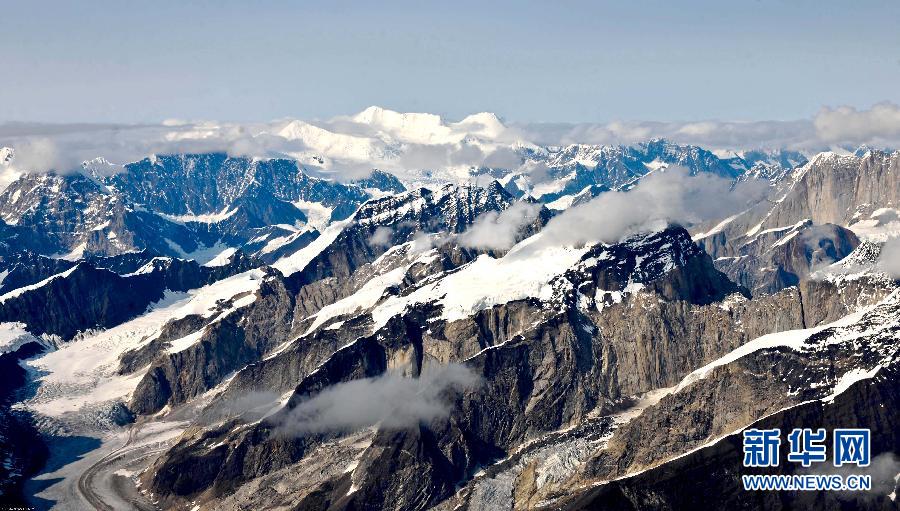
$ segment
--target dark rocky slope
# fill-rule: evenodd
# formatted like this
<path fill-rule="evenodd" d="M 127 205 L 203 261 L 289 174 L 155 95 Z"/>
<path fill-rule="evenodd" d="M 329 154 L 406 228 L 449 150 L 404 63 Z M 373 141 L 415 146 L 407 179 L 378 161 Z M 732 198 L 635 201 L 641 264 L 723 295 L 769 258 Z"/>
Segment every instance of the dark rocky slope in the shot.
<path fill-rule="evenodd" d="M 25 323 L 31 333 L 56 335 L 63 339 L 70 339 L 79 332 L 94 328 L 108 328 L 122 323 L 145 311 L 150 304 L 161 299 L 166 291 L 186 291 L 249 269 L 255 262 L 240 253 L 235 253 L 228 264 L 218 267 L 203 267 L 193 261 L 167 258 L 154 258 L 137 272 L 121 275 L 113 271 L 82 261 L 65 271 L 30 287 L 14 290 L 0 302 L 0 321 L 13 321 Z"/>
<path fill-rule="evenodd" d="M 25 382 L 25 370 L 19 365 L 19 361 L 34 356 L 43 351 L 45 347 L 36 342 L 28 342 L 14 351 L 0 354 L 0 457 L 0 501 L 6 506 L 21 506 L 26 510 L 27 504 L 22 493 L 22 485 L 26 479 L 38 472 L 48 455 L 47 448 L 33 424 L 31 418 L 27 412 L 11 408 L 18 390 Z"/>
<path fill-rule="evenodd" d="M 742 510 L 763 509 L 781 510 L 798 509 L 869 510 L 898 509 L 898 503 L 887 496 L 898 488 L 892 474 L 879 470 L 873 474 L 873 490 L 864 492 L 804 492 L 744 491 L 740 475 L 759 473 L 798 474 L 811 473 L 811 469 L 805 470 L 800 465 L 783 461 L 777 470 L 743 468 L 742 436 L 738 433 L 727 437 L 709 446 L 641 474 L 607 483 L 555 504 L 550 509 L 583 510 L 641 510 L 722 508 Z M 900 449 L 900 430 L 896 426 L 900 420 L 900 363 L 896 362 L 882 370 L 873 378 L 857 382 L 830 402 L 824 403 L 816 401 L 794 407 L 753 423 L 750 427 L 764 429 L 779 428 L 784 432 L 802 426 L 823 427 L 831 434 L 834 428 L 854 427 L 871 429 L 872 458 L 894 456 Z M 780 460 L 786 460 L 787 445 L 784 441 L 780 454 Z M 849 471 L 856 474 L 871 473 L 869 469 L 857 468 Z"/>
<path fill-rule="evenodd" d="M 173 504 L 184 498 L 221 499 L 246 482 L 298 463 L 316 463 L 304 458 L 334 437 L 279 435 L 279 421 L 308 396 L 329 385 L 402 368 L 415 376 L 432 364 L 462 361 L 484 379 L 481 388 L 455 396 L 451 419 L 404 431 L 378 431 L 358 462 L 368 468 L 352 481 L 357 490 L 345 499 L 335 493 L 344 487 L 338 479 L 327 482 L 335 491 L 319 489 L 306 497 L 353 507 L 367 502 L 397 509 L 400 502 L 417 502 L 416 507 L 438 504 L 478 468 L 491 463 L 527 439 L 584 420 L 593 409 L 613 408 L 628 395 L 675 383 L 699 363 L 736 347 L 741 338 L 728 338 L 727 312 L 716 305 L 705 305 L 739 290 L 712 267 L 709 257 L 694 247 L 684 229 L 675 229 L 608 248 L 610 259 L 585 255 L 583 269 L 560 278 L 556 302 L 545 304 L 531 300 L 514 302 L 483 311 L 471 319 L 448 324 L 437 320 L 440 311 L 425 304 L 389 321 L 382 329 L 352 341 L 327 332 L 297 343 L 308 351 L 287 350 L 260 365 L 249 366 L 250 378 L 237 377 L 234 381 L 298 381 L 277 376 L 289 368 L 300 380 L 284 410 L 257 424 L 228 423 L 189 435 L 164 456 L 148 474 L 146 482 L 153 493 Z M 601 284 L 612 288 L 636 281 L 643 282 L 649 291 L 596 314 L 581 308 L 574 289 Z M 648 323 L 645 337 L 632 326 L 597 325 L 618 308 L 657 305 L 665 319 Z M 197 464 L 205 475 L 187 481 L 177 475 Z M 708 345 L 688 342 L 696 330 L 716 341 Z M 626 354 L 650 352 L 664 358 L 630 358 Z M 660 334 L 668 338 L 669 349 L 650 348 L 661 343 Z M 326 341 L 331 334 L 334 354 L 329 356 Z M 214 455 L 205 446 L 220 443 Z M 651 344 L 636 350 L 633 341 Z M 651 325 L 669 325 L 662 331 Z M 310 358 L 309 349 L 321 350 Z M 683 308 L 700 308 L 689 314 Z"/>
<path fill-rule="evenodd" d="M 255 301 L 226 321 L 219 321 L 205 330 L 200 342 L 177 354 L 160 352 L 161 343 L 150 344 L 142 353 L 128 356 L 152 366 L 132 396 L 130 407 L 138 413 L 153 413 L 167 404 L 177 405 L 215 386 L 227 375 L 259 359 L 271 349 L 302 334 L 303 321 L 322 307 L 351 294 L 364 285 L 373 270 L 370 266 L 393 245 L 425 233 L 439 231 L 463 232 L 483 212 L 504 210 L 514 201 L 496 182 L 488 188 L 468 187 L 448 187 L 440 192 L 431 192 L 424 189 L 371 201 L 362 206 L 333 242 L 312 258 L 303 269 L 286 277 L 273 272 L 267 275 Z M 425 271 L 438 271 L 470 261 L 478 252 L 447 248 L 442 264 Z M 378 228 L 389 229 L 393 241 L 383 244 L 372 243 L 371 239 Z M 125 371 L 137 369 L 140 365 L 130 361 L 122 367 Z M 524 235 L 543 224 L 540 216 L 534 226 L 526 227 Z M 191 333 L 180 329 L 180 325 L 168 325 L 180 335 Z M 192 324 L 193 331 L 206 327 L 206 322 Z M 394 269 L 388 262 L 380 271 Z M 174 339 L 176 334 L 164 333 L 165 338 Z"/>

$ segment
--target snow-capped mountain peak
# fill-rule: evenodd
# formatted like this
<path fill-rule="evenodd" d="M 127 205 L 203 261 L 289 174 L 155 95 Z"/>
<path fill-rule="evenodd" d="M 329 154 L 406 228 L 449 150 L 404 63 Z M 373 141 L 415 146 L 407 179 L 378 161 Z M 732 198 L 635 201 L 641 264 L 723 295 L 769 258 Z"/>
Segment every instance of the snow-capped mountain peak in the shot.
<path fill-rule="evenodd" d="M 347 134 L 336 133 L 300 120 L 293 120 L 276 133 L 287 140 L 298 140 L 311 150 L 325 157 L 338 159 L 360 161 L 370 161 L 383 159 L 386 153 L 385 144 L 377 139 Z"/>
<path fill-rule="evenodd" d="M 403 113 L 375 106 L 371 106 L 350 118 L 353 122 L 366 125 L 390 140 L 414 144 L 457 144 L 472 136 L 487 141 L 494 141 L 501 137 L 507 128 L 494 113 L 483 112 L 470 115 L 458 122 L 448 122 L 439 115 L 427 113 Z"/>
<path fill-rule="evenodd" d="M 402 113 L 372 105 L 351 118 L 354 122 L 366 125 L 398 141 L 410 143 L 428 144 L 454 142 L 458 141 L 451 129 L 447 126 L 439 115 L 424 113 Z"/>

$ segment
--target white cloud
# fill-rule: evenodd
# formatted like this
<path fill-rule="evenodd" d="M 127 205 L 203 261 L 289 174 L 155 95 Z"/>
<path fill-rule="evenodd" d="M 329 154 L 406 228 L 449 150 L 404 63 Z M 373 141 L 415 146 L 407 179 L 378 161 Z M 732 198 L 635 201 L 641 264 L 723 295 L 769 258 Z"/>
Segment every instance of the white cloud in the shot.
<path fill-rule="evenodd" d="M 884 272 L 896 279 L 900 279 L 900 237 L 895 237 L 887 240 L 882 247 L 877 266 L 879 270 Z"/>
<path fill-rule="evenodd" d="M 900 106 L 885 102 L 863 110 L 850 107 L 823 108 L 813 120 L 736 122 L 714 120 L 691 122 L 643 122 L 617 121 L 600 124 L 504 124 L 492 116 L 478 114 L 465 123 L 451 123 L 432 116 L 398 117 L 416 123 L 399 126 L 407 138 L 396 139 L 394 132 L 347 117 L 301 124 L 309 127 L 297 138 L 278 135 L 290 121 L 244 124 L 170 120 L 151 125 L 0 123 L 0 146 L 15 147 L 17 155 L 9 169 L 1 170 L 0 182 L 19 172 L 69 171 L 78 168 L 82 162 L 102 156 L 114 164 L 124 164 L 155 154 L 220 151 L 235 156 L 264 157 L 293 157 L 313 171 L 320 171 L 338 179 L 353 179 L 366 175 L 374 166 L 397 174 L 403 178 L 423 169 L 438 171 L 475 167 L 517 168 L 524 163 L 519 148 L 531 145 L 562 145 L 572 143 L 605 144 L 632 144 L 654 138 L 666 138 L 681 144 L 693 144 L 712 149 L 732 149 L 785 148 L 815 151 L 837 146 L 854 148 L 863 143 L 879 147 L 900 147 Z M 532 173 L 535 183 L 543 178 L 540 169 L 522 169 Z M 328 147 L 328 154 L 322 155 L 322 147 Z"/>
<path fill-rule="evenodd" d="M 444 233 L 435 233 L 429 234 L 419 230 L 414 236 L 411 244 L 410 251 L 413 253 L 419 253 L 427 251 L 434 247 L 441 246 L 450 240 L 452 237 Z"/>
<path fill-rule="evenodd" d="M 543 230 L 542 242 L 576 246 L 596 242 L 613 243 L 630 234 L 641 231 L 658 229 L 669 223 L 689 225 L 717 218 L 722 218 L 738 212 L 765 196 L 766 184 L 758 182 L 743 183 L 733 190 L 729 180 L 706 173 L 690 176 L 685 169 L 671 167 L 665 171 L 652 174 L 641 180 L 635 188 L 626 192 L 606 192 L 586 203 L 572 207 L 552 219 Z"/>
<path fill-rule="evenodd" d="M 383 247 L 390 246 L 394 230 L 389 227 L 379 226 L 372 235 L 367 240 L 369 245 L 375 247 Z"/>
<path fill-rule="evenodd" d="M 528 175 L 531 183 L 536 184 L 552 179 L 552 177 L 550 169 L 546 163 L 541 161 L 529 160 L 519 170 Z"/>
<path fill-rule="evenodd" d="M 823 108 L 815 118 L 814 123 L 817 134 L 822 141 L 834 143 L 869 144 L 877 145 L 886 143 L 895 145 L 900 136 L 900 106 L 886 101 L 875 105 L 867 110 L 858 110 L 852 107 L 846 106 L 835 108 Z"/>
<path fill-rule="evenodd" d="M 401 429 L 447 417 L 452 407 L 446 393 L 462 391 L 474 387 L 480 379 L 467 367 L 456 363 L 444 366 L 431 367 L 418 378 L 409 378 L 391 372 L 378 377 L 361 379 L 337 384 L 326 388 L 314 396 L 300 403 L 283 418 L 277 426 L 283 434 L 298 435 L 335 431 L 351 431 L 376 425 L 384 429 Z"/>
<path fill-rule="evenodd" d="M 192 126 L 175 127 L 149 126 L 124 127 L 120 126 L 84 126 L 81 130 L 76 127 L 31 125 L 22 135 L 11 134 L 12 129 L 0 129 L 0 146 L 11 146 L 16 152 L 10 166 L 21 172 L 44 172 L 48 171 L 67 172 L 78 169 L 83 162 L 102 157 L 114 163 L 121 164 L 139 160 L 151 154 L 221 151 L 227 151 L 232 140 L 217 133 L 211 134 L 209 129 L 203 134 Z"/>
<path fill-rule="evenodd" d="M 209 425 L 241 414 L 248 423 L 260 419 L 272 411 L 273 407 L 278 406 L 280 395 L 269 391 L 256 391 L 215 400 L 203 410 L 202 416 L 197 419 L 198 424 Z"/>
<path fill-rule="evenodd" d="M 72 170 L 67 168 L 67 164 L 61 157 L 60 152 L 53 140 L 46 137 L 39 137 L 24 140 L 13 147 L 14 151 L 14 155 L 11 162 L 18 168 L 28 169 L 32 168 L 63 171 Z"/>
<path fill-rule="evenodd" d="M 532 124 L 522 125 L 522 129 L 528 133 L 528 137 L 532 142 L 543 145 L 592 144 L 614 145 L 639 143 L 653 138 L 664 138 L 677 143 L 698 145 L 710 149 L 731 149 L 735 150 L 767 148 L 809 149 L 814 150 L 827 148 L 827 144 L 817 138 L 811 120 L 742 122 L 709 120 L 698 122 L 688 122 L 616 121 L 604 124 Z"/>
<path fill-rule="evenodd" d="M 664 138 L 678 143 L 698 145 L 706 148 L 740 150 L 765 148 L 819 151 L 835 146 L 854 148 L 862 144 L 892 148 L 900 146 L 900 106 L 889 102 L 881 102 L 866 110 L 845 106 L 834 108 L 825 106 L 814 118 L 788 121 L 729 121 L 711 120 L 688 122 L 618 121 L 608 123 L 588 124 L 524 124 L 519 127 L 526 133 L 525 138 L 543 145 L 581 143 L 604 144 L 632 144 L 654 138 Z"/>
<path fill-rule="evenodd" d="M 887 451 L 873 457 L 869 465 L 865 467 L 861 467 L 854 465 L 845 465 L 841 467 L 835 467 L 831 464 L 824 464 L 814 465 L 808 469 L 801 469 L 801 473 L 807 472 L 813 474 L 839 474 L 845 477 L 852 474 L 857 476 L 866 475 L 870 476 L 872 487 L 866 492 L 836 492 L 837 498 L 841 500 L 854 501 L 861 499 L 881 499 L 895 493 L 898 481 L 897 477 L 900 472 L 900 456 L 891 451 Z"/>
<path fill-rule="evenodd" d="M 503 168 L 505 169 L 516 168 L 523 163 L 523 157 L 510 148 L 501 146 L 485 154 L 483 158 L 478 161 L 475 165 L 491 168 Z"/>
<path fill-rule="evenodd" d="M 457 237 L 457 241 L 460 246 L 479 249 L 500 250 L 505 250 L 510 248 L 515 244 L 517 236 L 522 228 L 534 221 L 537 217 L 541 209 L 539 205 L 521 201 L 515 203 L 502 212 L 491 211 L 481 214 L 466 231 Z"/>

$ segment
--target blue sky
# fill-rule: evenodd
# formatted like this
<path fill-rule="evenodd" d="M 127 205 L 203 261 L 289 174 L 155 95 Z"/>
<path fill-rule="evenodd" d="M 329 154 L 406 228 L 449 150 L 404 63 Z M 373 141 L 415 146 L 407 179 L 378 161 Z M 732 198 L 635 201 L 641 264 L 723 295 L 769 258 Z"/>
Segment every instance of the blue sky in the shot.
<path fill-rule="evenodd" d="M 692 121 L 705 119 L 748 120 L 811 118 L 824 106 L 848 105 L 862 109 L 882 101 L 900 102 L 900 2 L 843 2 L 826 0 L 785 2 L 668 1 L 598 2 L 354 2 L 332 1 L 280 2 L 94 2 L 3 2 L 4 29 L 0 31 L 0 121 L 76 122 L 154 122 L 169 118 L 245 121 L 290 117 L 323 118 L 355 112 L 374 104 L 402 111 L 429 111 L 455 118 L 486 109 L 514 121 L 599 122 L 614 120 Z"/>

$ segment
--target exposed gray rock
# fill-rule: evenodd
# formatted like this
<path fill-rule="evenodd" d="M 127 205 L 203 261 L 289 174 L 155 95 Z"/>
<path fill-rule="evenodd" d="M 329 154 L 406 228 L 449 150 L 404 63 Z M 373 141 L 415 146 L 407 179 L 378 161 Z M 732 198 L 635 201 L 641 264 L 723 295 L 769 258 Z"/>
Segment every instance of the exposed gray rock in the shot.
<path fill-rule="evenodd" d="M 170 243 L 174 243 L 184 252 L 194 251 L 200 246 L 201 238 L 182 225 L 168 221 L 154 214 L 134 208 L 104 186 L 80 173 L 62 175 L 49 174 L 37 175 L 26 174 L 8 186 L 0 196 L 0 216 L 8 225 L 7 243 L 14 243 L 17 250 L 27 249 L 40 254 L 51 255 L 71 253 L 72 259 L 91 254 L 111 255 L 136 250 L 149 249 L 155 253 L 167 255 L 178 255 Z"/>
<path fill-rule="evenodd" d="M 854 233 L 848 229 L 833 224 L 813 225 L 808 219 L 786 229 L 761 233 L 747 239 L 736 247 L 726 244 L 723 232 L 698 242 L 705 248 L 720 242 L 718 253 L 734 254 L 717 258 L 715 262 L 717 267 L 735 281 L 747 287 L 754 295 L 772 293 L 797 284 L 815 271 L 841 260 L 852 252 L 860 242 Z"/>
<path fill-rule="evenodd" d="M 896 503 L 887 496 L 897 488 L 890 475 L 874 474 L 872 492 L 785 492 L 743 491 L 740 476 L 761 471 L 742 467 L 743 454 L 740 434 L 734 434 L 698 451 L 635 476 L 607 483 L 563 498 L 547 507 L 553 509 L 615 509 L 619 510 L 708 508 L 723 507 L 730 509 L 896 509 Z M 874 378 L 856 382 L 831 402 L 823 403 L 815 401 L 782 411 L 754 423 L 753 427 L 764 429 L 778 428 L 787 432 L 799 425 L 814 424 L 830 432 L 850 424 L 871 429 L 872 458 L 890 456 L 900 448 L 900 437 L 896 428 L 900 380 L 900 368 L 896 362 L 880 371 Z M 784 463 L 778 473 L 799 475 L 805 472 L 799 465 Z M 697 481 L 703 481 L 702 487 L 698 489 Z M 867 469 L 857 469 L 861 474 Z"/>
<path fill-rule="evenodd" d="M 228 374 L 260 359 L 263 355 L 287 338 L 294 301 L 277 272 L 271 272 L 264 277 L 253 304 L 233 310 L 230 302 L 239 299 L 240 294 L 220 304 L 223 312 L 207 320 L 189 318 L 166 326 L 164 336 L 137 352 L 133 352 L 124 357 L 120 370 L 133 369 L 144 360 L 152 360 L 149 368 L 133 393 L 129 408 L 137 414 L 154 413 L 167 404 L 178 405 L 203 393 L 220 383 Z M 168 341 L 199 326 L 204 330 L 198 342 L 174 354 L 162 349 L 168 347 Z"/>
<path fill-rule="evenodd" d="M 52 334 L 68 340 L 78 333 L 92 328 L 110 328 L 132 318 L 145 311 L 150 304 L 161 299 L 166 291 L 187 291 L 246 270 L 255 262 L 240 253 L 235 253 L 227 265 L 209 268 L 200 266 L 196 262 L 169 258 L 153 258 L 137 272 L 124 275 L 83 261 L 34 285 L 11 291 L 0 303 L 0 321 L 22 322 L 35 334 Z"/>
<path fill-rule="evenodd" d="M 710 234 L 703 233 L 698 241 L 715 260 L 718 267 L 733 279 L 749 288 L 754 294 L 774 292 L 786 286 L 795 285 L 809 273 L 845 256 L 858 244 L 857 238 L 845 228 L 868 216 L 879 207 L 896 207 L 900 202 L 900 169 L 900 152 L 869 151 L 862 156 L 821 153 L 778 183 L 767 200 L 726 221 Z"/>
<path fill-rule="evenodd" d="M 609 260 L 589 252 L 584 269 L 561 277 L 556 302 L 519 301 L 485 310 L 468 319 L 448 324 L 437 319 L 439 311 L 422 306 L 392 320 L 377 332 L 351 340 L 334 330 L 321 330 L 269 359 L 240 371 L 226 395 L 239 396 L 235 389 L 258 391 L 264 386 L 276 391 L 300 380 L 284 410 L 259 423 L 241 427 L 216 428 L 216 436 L 189 436 L 156 464 L 155 475 L 145 480 L 154 493 L 172 504 L 184 499 L 214 500 L 225 497 L 244 484 L 297 463 L 316 463 L 305 457 L 325 440 L 307 436 L 285 438 L 276 434 L 279 418 L 319 389 L 342 381 L 379 374 L 391 367 L 417 375 L 429 364 L 463 361 L 483 377 L 484 383 L 479 389 L 457 396 L 451 419 L 408 430 L 379 432 L 360 458 L 359 478 L 354 477 L 355 492 L 345 498 L 334 493 L 344 484 L 332 478 L 313 492 L 321 502 L 375 503 L 399 510 L 412 501 L 415 507 L 437 504 L 480 466 L 487 465 L 527 440 L 584 420 L 596 409 L 615 409 L 627 396 L 676 383 L 700 363 L 720 356 L 772 324 L 743 327 L 752 317 L 767 321 L 767 314 L 790 320 L 799 317 L 799 301 L 790 302 L 790 295 L 771 297 L 794 304 L 795 314 L 775 303 L 761 307 L 741 296 L 729 309 L 714 302 L 739 289 L 713 269 L 708 256 L 694 247 L 683 229 L 673 229 L 658 235 L 608 248 Z M 627 296 L 621 303 L 585 310 L 571 290 L 600 282 L 611 288 L 642 280 L 647 289 Z M 202 462 L 215 473 L 186 487 L 169 482 L 183 467 Z M 230 446 L 215 462 L 207 464 L 204 447 L 214 441 Z M 628 264 L 621 269 L 615 257 Z"/>

